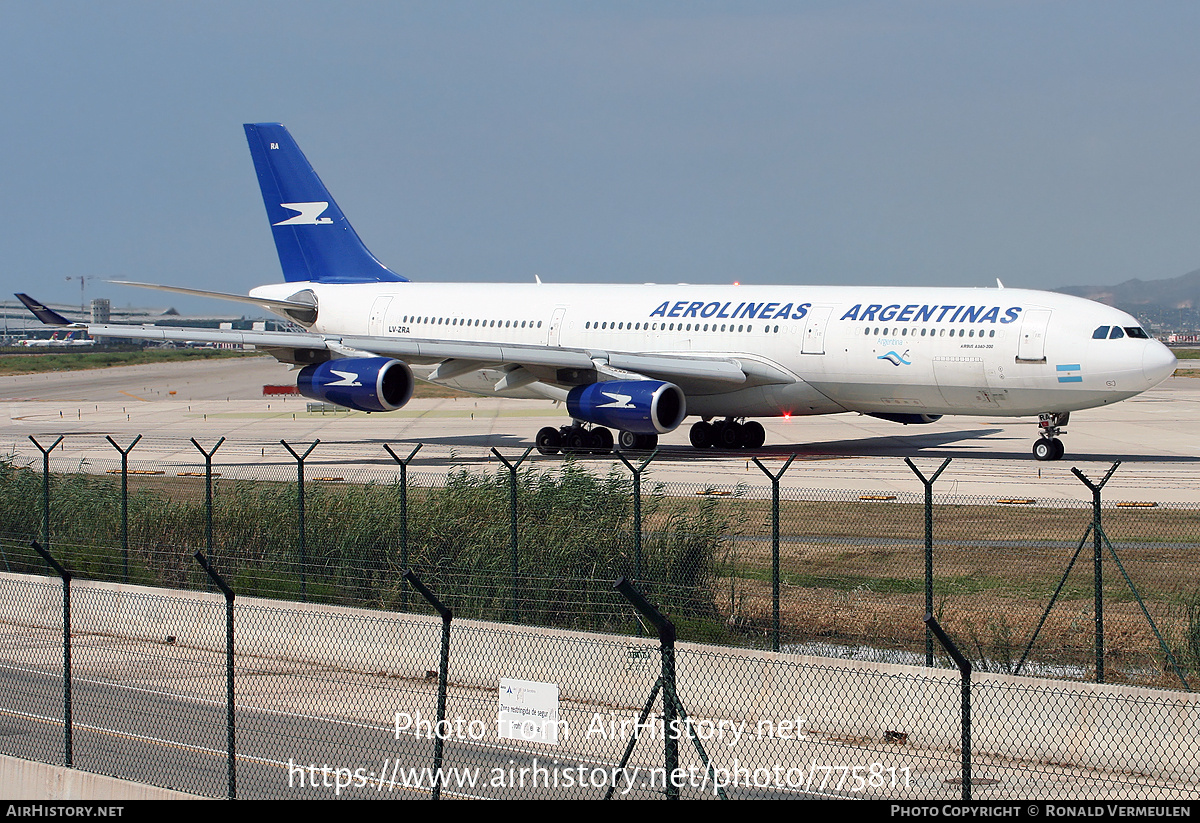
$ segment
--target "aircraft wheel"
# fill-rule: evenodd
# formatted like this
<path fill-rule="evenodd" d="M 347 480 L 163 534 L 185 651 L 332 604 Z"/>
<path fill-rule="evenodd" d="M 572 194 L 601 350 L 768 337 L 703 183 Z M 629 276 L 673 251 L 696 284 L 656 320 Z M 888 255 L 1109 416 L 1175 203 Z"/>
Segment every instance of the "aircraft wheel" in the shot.
<path fill-rule="evenodd" d="M 725 449 L 733 449 L 740 448 L 744 442 L 745 436 L 743 426 L 735 422 L 730 421 L 725 423 L 722 427 L 718 435 L 718 441 L 720 446 Z"/>
<path fill-rule="evenodd" d="M 637 435 L 637 444 L 636 448 L 647 451 L 653 450 L 658 446 L 658 434 Z"/>
<path fill-rule="evenodd" d="M 618 442 L 622 451 L 634 450 L 640 448 L 638 444 L 641 436 L 629 431 L 620 431 L 618 437 Z"/>
<path fill-rule="evenodd" d="M 558 430 L 551 427 L 545 427 L 538 431 L 535 441 L 536 447 L 539 452 L 544 455 L 552 455 L 557 454 L 562 444 L 562 439 Z"/>
<path fill-rule="evenodd" d="M 743 425 L 744 438 L 743 447 L 750 449 L 759 449 L 765 442 L 765 430 L 763 426 L 756 421 L 751 421 Z"/>
<path fill-rule="evenodd" d="M 1061 440 L 1054 439 L 1051 441 L 1053 444 L 1053 453 L 1050 459 L 1053 460 L 1059 460 L 1064 456 L 1065 448 Z"/>
<path fill-rule="evenodd" d="M 1044 438 L 1040 438 L 1033 444 L 1032 451 L 1035 459 L 1039 461 L 1046 461 L 1053 460 L 1055 451 L 1053 443 L 1057 441 Z"/>
<path fill-rule="evenodd" d="M 611 430 L 603 427 L 593 428 L 591 433 L 592 447 L 597 453 L 611 453 L 613 450 L 614 439 Z"/>
<path fill-rule="evenodd" d="M 698 449 L 703 449 L 711 447 L 714 441 L 713 425 L 703 421 L 693 424 L 688 435 L 692 446 Z"/>
<path fill-rule="evenodd" d="M 582 451 L 587 444 L 587 433 L 581 429 L 573 429 L 567 439 L 567 444 L 572 451 Z"/>

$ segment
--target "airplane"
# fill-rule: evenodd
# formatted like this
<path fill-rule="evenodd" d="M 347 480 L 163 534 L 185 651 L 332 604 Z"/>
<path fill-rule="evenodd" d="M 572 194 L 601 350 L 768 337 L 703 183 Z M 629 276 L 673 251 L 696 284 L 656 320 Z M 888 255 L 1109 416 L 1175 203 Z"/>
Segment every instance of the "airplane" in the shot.
<path fill-rule="evenodd" d="M 96 340 L 75 337 L 75 331 L 67 332 L 61 339 L 56 332 L 49 339 L 33 338 L 21 340 L 21 346 L 26 347 L 68 348 L 85 347 L 95 346 Z"/>
<path fill-rule="evenodd" d="M 249 344 L 298 369 L 298 390 L 307 397 L 370 413 L 400 409 L 412 396 L 415 378 L 486 395 L 562 401 L 571 424 L 538 430 L 534 445 L 543 454 L 649 449 L 692 416 L 689 440 L 696 449 L 757 449 L 766 439 L 758 419 L 853 412 L 903 424 L 931 423 L 944 415 L 1038 416 L 1040 430 L 1031 450 L 1037 460 L 1058 460 L 1066 451 L 1060 438 L 1072 412 L 1099 407 L 1141 394 L 1173 374 L 1177 359 L 1129 314 L 1096 302 L 1046 291 L 999 288 L 616 284 L 421 284 L 385 268 L 367 249 L 286 128 L 278 123 L 245 124 L 244 128 L 285 280 L 240 295 L 145 283 L 111 282 L 258 305 L 299 325 L 304 332 L 245 331 L 70 323 L 98 337 Z M 65 318 L 19 295 L 44 323 L 69 325 Z"/>

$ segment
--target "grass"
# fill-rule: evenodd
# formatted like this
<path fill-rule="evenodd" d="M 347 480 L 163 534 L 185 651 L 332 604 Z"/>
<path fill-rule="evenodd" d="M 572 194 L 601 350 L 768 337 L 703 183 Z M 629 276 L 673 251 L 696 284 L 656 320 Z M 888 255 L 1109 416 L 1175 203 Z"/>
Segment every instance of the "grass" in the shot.
<path fill-rule="evenodd" d="M 13 353 L 7 351 L 0 355 L 0 375 L 9 375 L 101 369 L 117 366 L 137 365 L 166 362 L 177 362 L 251 356 L 262 353 L 223 349 L 110 349 L 87 351 L 57 351 L 34 354 L 29 354 L 26 348 Z"/>

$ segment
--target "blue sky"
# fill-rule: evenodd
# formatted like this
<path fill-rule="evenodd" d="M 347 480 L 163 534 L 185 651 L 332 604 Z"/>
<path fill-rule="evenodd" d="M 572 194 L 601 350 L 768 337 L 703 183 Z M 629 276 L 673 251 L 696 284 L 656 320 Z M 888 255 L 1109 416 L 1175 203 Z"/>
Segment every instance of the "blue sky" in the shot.
<path fill-rule="evenodd" d="M 1200 267 L 1200 3 L 1106 2 L 302 2 L 5 2 L 0 30 L 0 125 L 2 286 L 50 301 L 79 301 L 79 275 L 94 276 L 86 292 L 123 304 L 229 308 L 103 284 L 108 277 L 241 292 L 281 277 L 240 124 L 276 120 L 288 126 L 368 246 L 393 270 L 423 281 L 696 282 L 889 284 L 1049 287 L 1174 277 Z"/>

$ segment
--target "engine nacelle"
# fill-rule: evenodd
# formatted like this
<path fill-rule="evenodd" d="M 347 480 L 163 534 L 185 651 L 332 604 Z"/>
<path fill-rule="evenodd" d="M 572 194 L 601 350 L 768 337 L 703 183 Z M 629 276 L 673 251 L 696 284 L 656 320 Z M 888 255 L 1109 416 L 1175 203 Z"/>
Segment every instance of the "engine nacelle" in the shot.
<path fill-rule="evenodd" d="M 567 410 L 573 418 L 638 434 L 664 434 L 678 427 L 686 415 L 686 400 L 682 390 L 673 384 L 651 380 L 634 381 L 607 381 L 576 387 L 567 396 Z"/>
<path fill-rule="evenodd" d="M 303 396 L 361 411 L 372 412 L 391 411 L 403 407 L 412 396 L 414 385 L 413 373 L 405 363 L 391 358 L 374 357 L 370 358 L 341 358 L 307 366 L 298 374 L 297 387 Z"/>
<path fill-rule="evenodd" d="M 943 415 L 934 415 L 911 413 L 876 413 L 867 415 L 869 416 L 902 424 L 926 424 L 935 422 L 940 419 Z"/>

